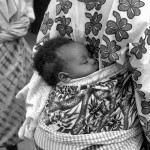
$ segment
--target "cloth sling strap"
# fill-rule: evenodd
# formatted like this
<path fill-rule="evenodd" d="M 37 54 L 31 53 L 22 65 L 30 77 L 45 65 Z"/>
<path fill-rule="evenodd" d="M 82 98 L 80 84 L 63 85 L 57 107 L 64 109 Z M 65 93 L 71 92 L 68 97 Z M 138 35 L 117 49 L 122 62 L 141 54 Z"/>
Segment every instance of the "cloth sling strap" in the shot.
<path fill-rule="evenodd" d="M 58 132 L 51 131 L 45 126 L 42 124 L 40 124 L 37 128 L 34 136 L 35 138 L 36 143 L 35 144 L 38 150 L 39 148 L 45 150 L 51 150 L 49 149 L 56 150 L 85 150 L 89 148 L 91 150 L 95 150 L 96 145 L 97 146 L 96 150 L 106 150 L 110 149 L 117 150 L 140 150 L 143 140 L 142 139 L 141 129 L 139 128 L 134 128 L 129 130 L 113 131 L 109 132 L 105 132 L 89 134 L 76 135 L 62 134 L 56 133 Z M 38 145 L 36 144 L 37 142 L 38 144 Z M 42 135 L 44 136 L 39 136 Z"/>

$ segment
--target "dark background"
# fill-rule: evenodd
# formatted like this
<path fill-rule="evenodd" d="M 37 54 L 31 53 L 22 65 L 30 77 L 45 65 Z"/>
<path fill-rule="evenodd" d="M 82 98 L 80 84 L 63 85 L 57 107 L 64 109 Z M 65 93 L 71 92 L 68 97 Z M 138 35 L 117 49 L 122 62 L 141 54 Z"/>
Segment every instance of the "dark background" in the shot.
<path fill-rule="evenodd" d="M 49 3 L 51 0 L 34 0 L 34 6 L 33 6 L 35 14 L 35 20 L 31 25 L 31 27 L 30 32 L 36 34 L 38 33 L 41 25 L 41 23 L 43 19 L 44 14 L 47 8 Z"/>

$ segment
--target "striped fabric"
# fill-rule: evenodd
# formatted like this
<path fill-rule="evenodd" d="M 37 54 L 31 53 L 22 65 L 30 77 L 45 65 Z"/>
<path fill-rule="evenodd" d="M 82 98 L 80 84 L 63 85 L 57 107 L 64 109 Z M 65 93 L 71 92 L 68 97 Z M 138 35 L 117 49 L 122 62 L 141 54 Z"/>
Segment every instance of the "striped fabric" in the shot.
<path fill-rule="evenodd" d="M 50 129 L 43 125 L 45 124 L 41 123 L 40 124 L 36 130 L 35 135 L 35 146 L 37 150 L 140 150 L 140 146 L 141 147 L 143 141 L 140 129 L 134 128 L 129 130 L 117 131 L 106 132 L 90 134 L 78 135 L 61 134 L 53 131 L 50 131 Z M 36 144 L 37 142 L 38 144 L 38 145 Z"/>

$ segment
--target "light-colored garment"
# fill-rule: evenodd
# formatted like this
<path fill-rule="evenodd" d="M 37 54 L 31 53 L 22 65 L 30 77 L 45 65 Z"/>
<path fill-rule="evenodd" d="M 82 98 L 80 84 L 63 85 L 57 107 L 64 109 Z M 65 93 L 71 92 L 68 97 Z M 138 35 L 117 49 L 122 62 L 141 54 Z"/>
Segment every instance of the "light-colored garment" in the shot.
<path fill-rule="evenodd" d="M 52 38 L 58 35 L 69 37 L 76 41 L 82 41 L 97 58 L 101 55 L 102 62 L 104 67 L 108 66 L 114 61 L 120 64 L 124 64 L 125 62 L 129 60 L 131 67 L 132 77 L 134 81 L 135 94 L 136 98 L 136 104 L 138 111 L 138 115 L 147 138 L 150 142 L 149 132 L 150 108 L 149 104 L 150 98 L 150 79 L 149 81 L 150 73 L 150 50 L 149 52 L 150 44 L 150 31 L 149 27 L 150 23 L 150 1 L 146 0 L 140 0 L 130 1 L 126 0 L 122 1 L 110 0 L 101 0 L 97 1 L 89 0 L 67 0 L 61 1 L 51 0 L 47 10 L 45 13 L 38 36 L 37 41 L 37 45 L 35 46 L 35 50 L 48 38 Z M 32 90 L 29 90 L 27 95 L 32 92 L 34 93 L 33 89 L 38 87 L 35 86 Z M 26 99 L 31 102 L 33 106 L 35 101 L 30 101 L 32 99 Z M 30 82 L 32 83 L 32 79 Z"/>
<path fill-rule="evenodd" d="M 24 0 L 20 2 L 19 0 L 5 1 L 1 0 L 0 3 L 0 19 L 1 17 L 0 24 L 0 44 L 1 46 L 3 42 L 9 41 L 13 41 L 13 40 L 24 36 L 27 34 L 30 23 L 31 22 L 35 19 L 34 13 L 33 10 L 33 0 L 28 0 L 28 2 L 27 2 Z"/>
<path fill-rule="evenodd" d="M 23 138 L 27 138 L 32 139 L 34 134 L 35 129 L 37 126 L 38 119 L 45 105 L 45 103 L 47 99 L 49 93 L 51 89 L 51 88 L 44 83 L 42 79 L 38 76 L 37 72 L 35 72 L 31 80 L 34 82 L 29 82 L 26 87 L 19 91 L 19 92 L 16 97 L 19 98 L 25 99 L 25 97 L 27 97 L 27 101 L 26 102 L 27 106 L 26 119 L 23 124 L 21 128 L 20 128 L 18 133 L 19 137 L 23 139 Z"/>
<path fill-rule="evenodd" d="M 19 90 L 21 90 L 29 81 L 31 77 L 33 72 L 31 64 L 32 51 L 27 43 L 23 38 L 26 34 L 30 25 L 30 21 L 34 19 L 34 15 L 33 11 L 28 12 L 28 8 L 33 9 L 32 4 L 32 0 L 29 5 L 23 0 L 0 0 L 0 146 L 6 146 L 13 145 L 17 144 L 20 140 L 17 133 L 25 117 L 25 101 L 22 99 L 16 99 L 15 97 Z"/>

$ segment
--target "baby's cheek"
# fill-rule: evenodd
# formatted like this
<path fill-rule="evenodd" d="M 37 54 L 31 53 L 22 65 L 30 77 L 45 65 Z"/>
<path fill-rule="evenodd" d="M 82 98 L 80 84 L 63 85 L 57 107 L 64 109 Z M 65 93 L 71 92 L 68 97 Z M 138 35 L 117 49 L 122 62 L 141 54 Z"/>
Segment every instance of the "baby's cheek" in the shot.
<path fill-rule="evenodd" d="M 86 75 L 89 75 L 95 72 L 96 70 L 92 65 L 90 68 L 86 70 Z"/>

